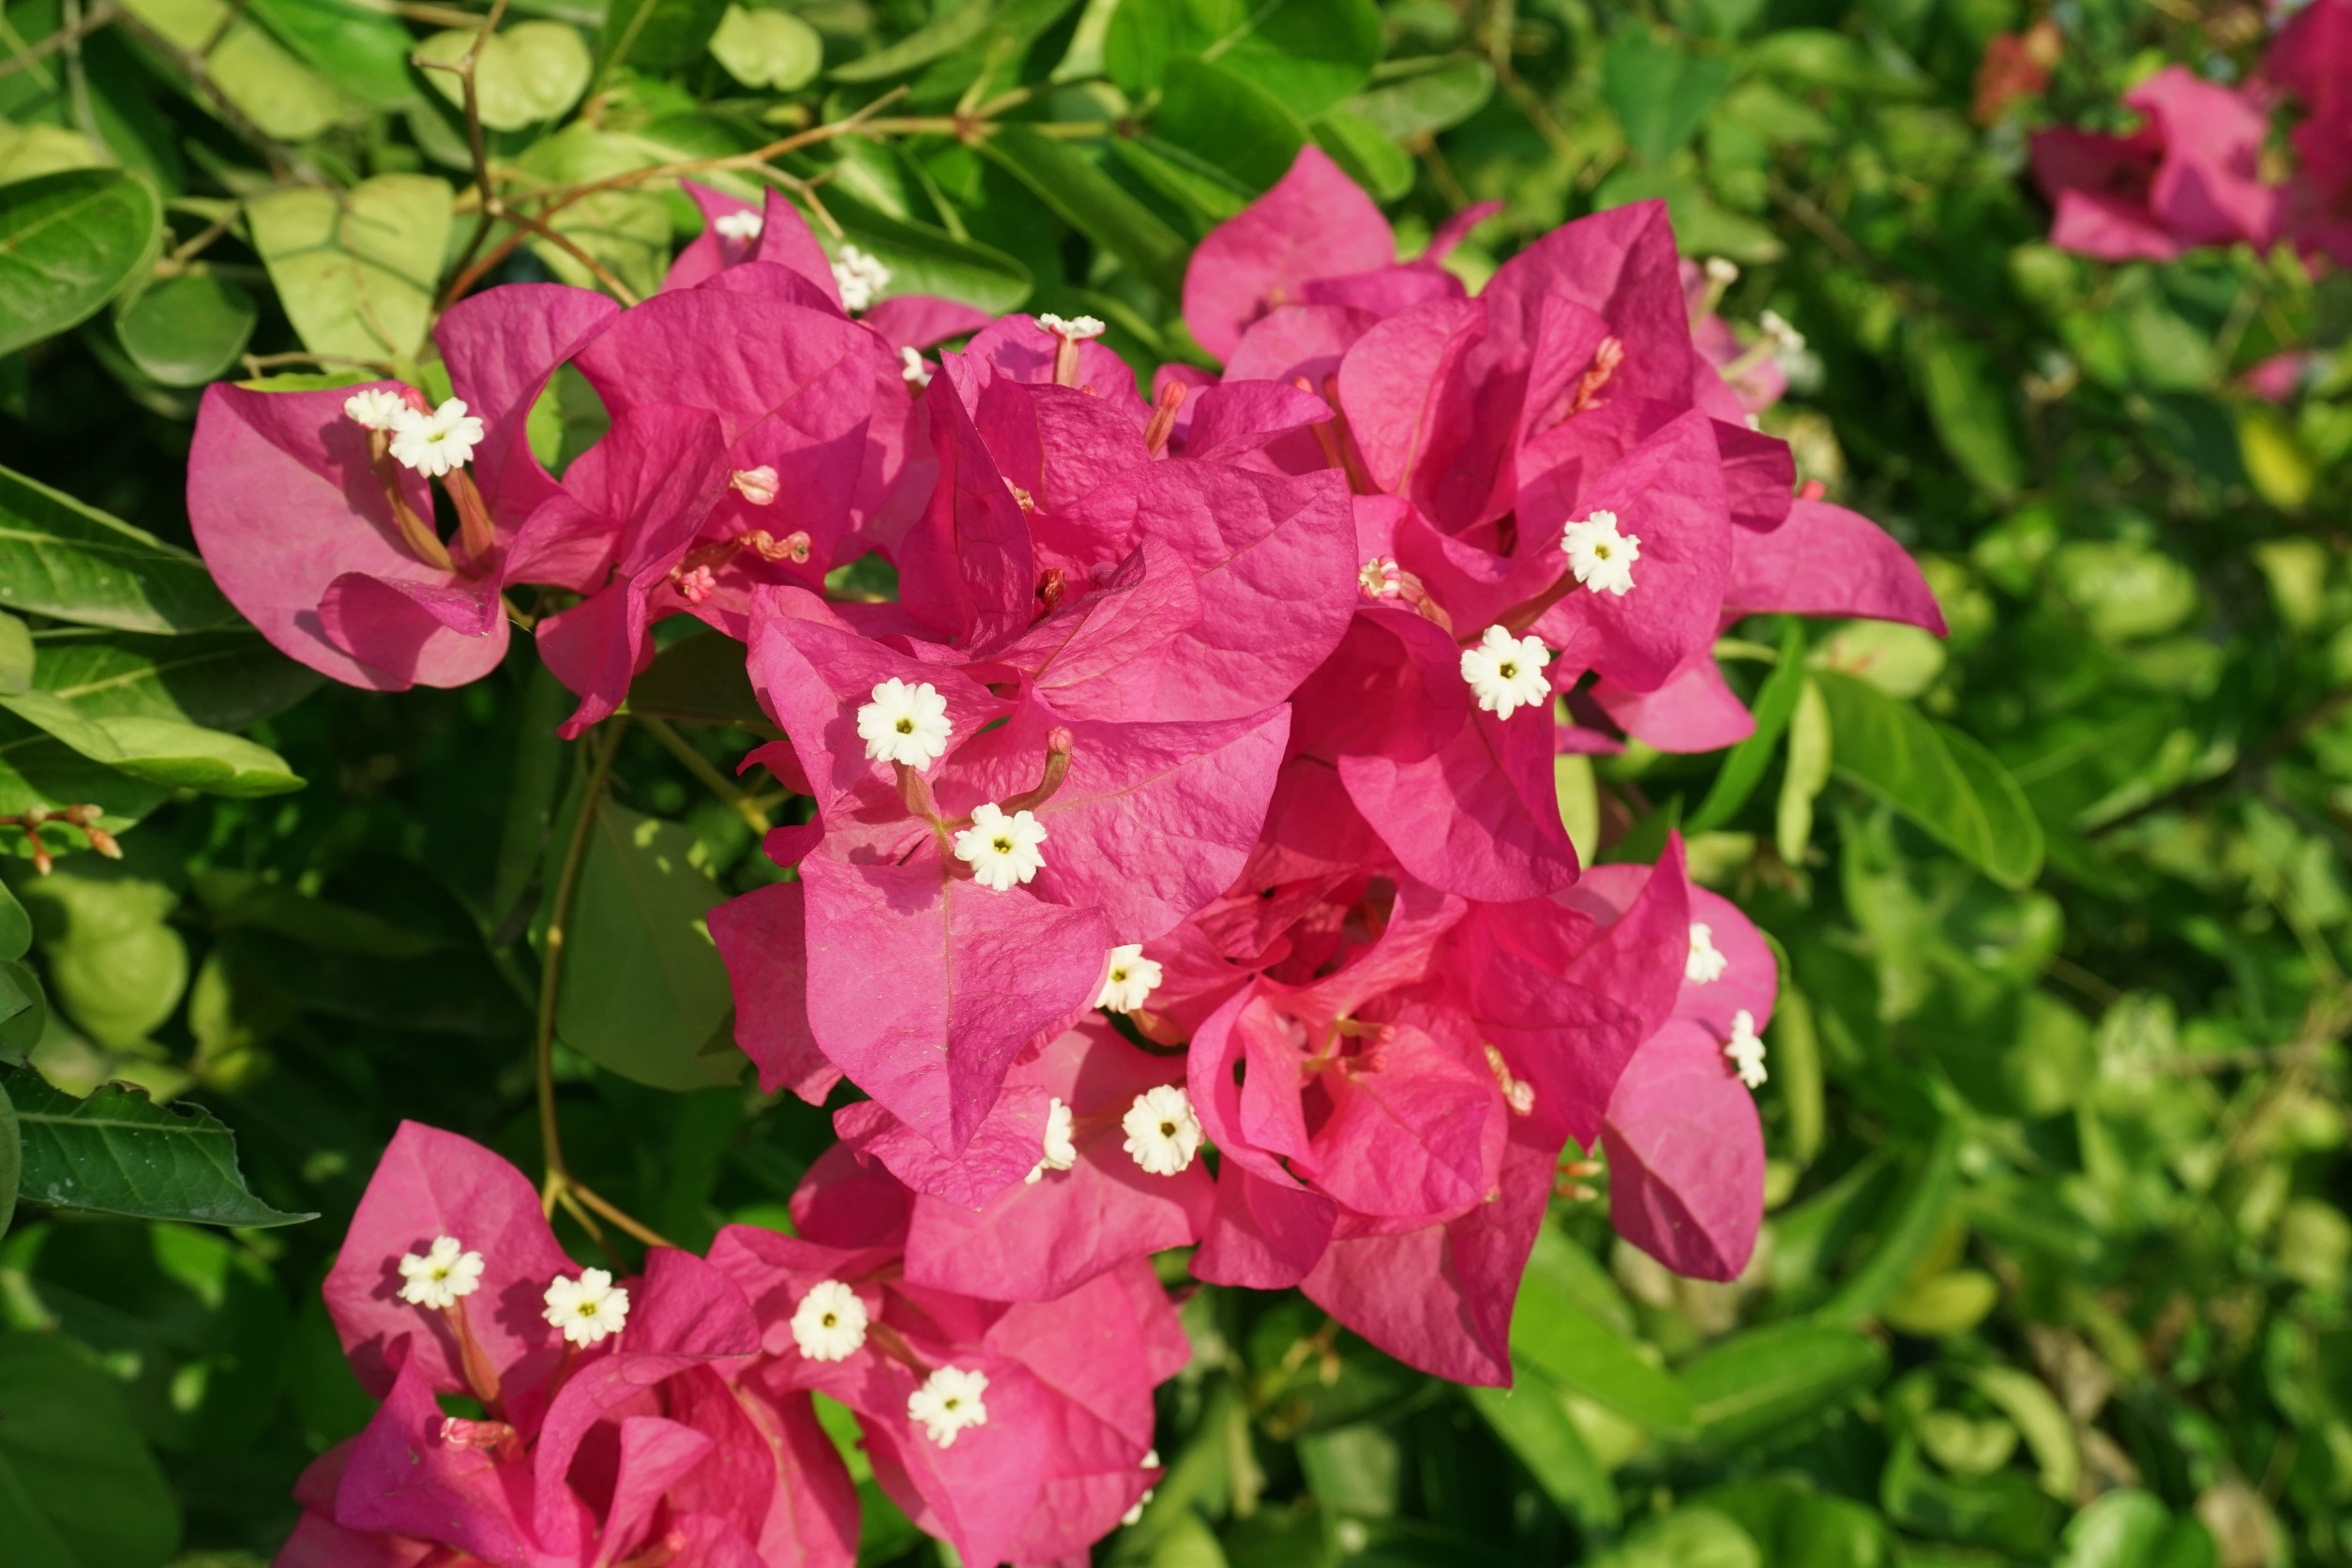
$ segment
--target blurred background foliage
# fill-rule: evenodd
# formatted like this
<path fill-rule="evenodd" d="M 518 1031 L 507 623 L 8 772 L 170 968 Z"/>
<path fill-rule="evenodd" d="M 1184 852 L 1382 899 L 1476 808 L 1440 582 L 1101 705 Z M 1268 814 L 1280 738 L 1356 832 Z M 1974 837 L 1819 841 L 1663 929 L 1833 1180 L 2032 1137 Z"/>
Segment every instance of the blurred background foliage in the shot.
<path fill-rule="evenodd" d="M 550 277 L 642 296 L 700 222 L 673 176 L 799 194 L 830 248 L 855 242 L 912 287 L 987 306 L 1096 313 L 1137 365 L 1202 356 L 1176 317 L 1188 248 L 1317 143 L 1395 210 L 1408 249 L 1471 201 L 1506 204 L 1451 261 L 1473 286 L 1521 241 L 1593 209 L 1663 197 L 1687 253 L 1740 264 L 1721 313 L 1787 371 L 1792 396 L 1763 417 L 1831 496 L 1877 518 L 1923 556 L 1953 632 L 1754 622 L 1721 650 L 1764 722 L 1731 757 L 1562 760 L 1563 809 L 1585 847 L 1637 852 L 1681 823 L 1696 870 L 1779 940 L 1785 969 L 1766 1091 L 1772 1211 L 1754 1268 L 1728 1286 L 1681 1281 L 1613 1238 L 1589 1188 L 1563 1194 L 1518 1303 L 1515 1392 L 1463 1391 L 1401 1369 L 1291 1297 L 1199 1289 L 1184 1310 L 1198 1354 L 1165 1397 L 1159 1495 L 1100 1555 L 1139 1568 L 1352 1563 L 2235 1568 L 2352 1561 L 2352 1334 L 2343 1034 L 2352 1016 L 2352 289 L 2281 253 L 2109 266 L 2058 253 L 2021 168 L 2037 125 L 2117 125 L 2118 92 L 2170 60 L 2229 77 L 2259 53 L 2265 18 L 2232 0 L 1664 0 L 1604 7 L 1568 0 L 512 0 L 499 9 L 404 0 L 10 0 L 0 33 L 0 810 L 97 803 L 126 853 L 0 867 L 0 1046 L 29 1180 L 0 1252 L 0 1555 L 33 1568 L 253 1564 L 284 1536 L 300 1467 L 367 1417 L 314 1289 L 377 1153 L 402 1115 L 469 1132 L 535 1169 L 528 1047 L 535 914 L 582 762 L 549 734 L 566 702 L 527 653 L 460 692 L 324 690 L 239 626 L 186 553 L 181 481 L 197 393 L 218 376 L 416 374 L 435 305 L 478 283 Z M 758 717 L 728 647 L 686 637 L 640 684 L 590 862 L 562 1029 L 563 1128 L 580 1176 L 688 1245 L 731 1218 L 768 1222 L 830 1133 L 822 1112 L 742 1088 L 703 910 L 770 874 L 754 830 L 800 807 L 728 783 Z M 185 1212 L 129 1193 L 38 1204 L 40 1138 L 68 1136 L 46 1081 L 81 1095 L 113 1078 L 219 1118 L 248 1173 L 227 1229 L 95 1214 Z M 931 1563 L 933 1547 L 869 1487 L 864 1561 Z M 550 460 L 594 439 L 601 414 L 561 383 L 534 427 Z M 2021 87 L 1986 70 L 1987 46 L 2030 36 L 2039 64 Z M 2244 372 L 2284 352 L 2304 355 L 2285 399 L 2251 396 Z"/>

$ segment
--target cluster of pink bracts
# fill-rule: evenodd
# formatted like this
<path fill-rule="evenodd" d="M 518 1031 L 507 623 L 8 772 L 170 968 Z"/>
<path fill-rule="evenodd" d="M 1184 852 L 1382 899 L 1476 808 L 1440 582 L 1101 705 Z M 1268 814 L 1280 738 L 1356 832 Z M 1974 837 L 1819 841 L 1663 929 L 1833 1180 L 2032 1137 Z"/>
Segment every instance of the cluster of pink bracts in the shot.
<path fill-rule="evenodd" d="M 2037 133 L 2031 149 L 2036 176 L 2057 208 L 2051 241 L 2061 248 L 2109 260 L 2171 260 L 2192 248 L 2244 242 L 2263 251 L 2284 238 L 2303 252 L 2352 267 L 2352 0 L 2312 0 L 2277 34 L 2257 74 L 2238 87 L 2208 82 L 2177 66 L 2162 70 L 2123 96 L 2144 123 L 2127 136 L 2058 128 Z M 2292 173 L 2284 184 L 2265 177 L 2261 165 L 2274 111 L 2283 106 L 2301 116 L 2291 134 Z"/>
<path fill-rule="evenodd" d="M 1150 1256 L 1187 1245 L 1199 1280 L 1303 1292 L 1388 1353 L 1447 1379 L 1506 1383 L 1512 1302 L 1568 1144 L 1607 1154 L 1612 1218 L 1625 1236 L 1682 1273 L 1726 1279 L 1746 1264 L 1762 1211 L 1763 1146 L 1754 1098 L 1777 979 L 1768 943 L 1728 902 L 1691 884 L 1674 839 L 1656 866 L 1578 867 L 1554 792 L 1558 752 L 1726 746 L 1754 728 L 1711 653 L 1733 620 L 1773 611 L 1942 623 L 1914 564 L 1872 522 L 1796 491 L 1788 447 L 1753 428 L 1779 384 L 1711 311 L 1725 279 L 1682 262 L 1657 204 L 1587 218 L 1525 249 L 1471 298 L 1439 261 L 1475 213 L 1406 264 L 1373 204 L 1311 148 L 1278 187 L 1199 246 L 1183 299 L 1186 323 L 1226 370 L 1163 369 L 1148 402 L 1089 320 L 983 318 L 938 300 L 884 299 L 856 319 L 794 209 L 700 195 L 713 221 L 657 297 L 631 309 L 563 287 L 503 287 L 455 307 L 436 333 L 460 402 L 432 410 L 411 389 L 208 393 L 191 466 L 190 514 L 221 586 L 280 648 L 341 680 L 385 688 L 474 679 L 502 656 L 508 584 L 549 583 L 582 596 L 535 627 L 543 658 L 581 699 L 570 733 L 616 710 L 662 616 L 686 612 L 746 643 L 751 678 L 783 738 L 752 755 L 816 810 L 765 845 L 794 874 L 712 913 L 761 1084 L 820 1103 L 845 1075 L 864 1093 L 793 1202 L 797 1238 L 731 1228 L 707 1259 L 656 1249 L 641 1282 L 573 1275 L 519 1173 L 448 1135 L 406 1128 L 371 1185 L 327 1291 L 339 1329 L 383 1411 L 311 1474 L 292 1561 L 624 1566 L 850 1561 L 855 1498 L 807 1401 L 818 1388 L 856 1412 L 881 1485 L 972 1563 L 1078 1561 L 1153 1484 L 1151 1389 L 1186 1358 Z M 561 362 L 587 377 L 613 424 L 557 481 L 532 457 L 524 416 Z M 897 568 L 895 603 L 827 596 L 826 573 L 874 551 Z M 460 528 L 437 539 L 428 475 L 440 477 Z M 482 1420 L 446 1418 L 434 1396 L 463 1392 L 487 1407 Z"/>

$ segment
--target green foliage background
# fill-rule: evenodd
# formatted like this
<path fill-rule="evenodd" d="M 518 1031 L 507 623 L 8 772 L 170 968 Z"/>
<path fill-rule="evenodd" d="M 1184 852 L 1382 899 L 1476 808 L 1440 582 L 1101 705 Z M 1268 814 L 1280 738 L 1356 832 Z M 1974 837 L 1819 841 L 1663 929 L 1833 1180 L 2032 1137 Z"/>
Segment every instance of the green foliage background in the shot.
<path fill-rule="evenodd" d="M 1561 1200 L 1518 1304 L 1515 1391 L 1466 1393 L 1400 1369 L 1295 1299 L 1201 1289 L 1185 1309 L 1199 1354 L 1165 1396 L 1159 1496 L 1101 1555 L 1123 1566 L 1583 1562 L 1622 1568 L 2060 1563 L 2093 1568 L 2352 1562 L 2352 1373 L 2344 1093 L 2352 812 L 2352 380 L 2344 280 L 2241 251 L 2112 268 L 2057 253 L 2020 171 L 2034 123 L 2114 124 L 2119 90 L 2167 60 L 2242 70 L 2260 46 L 2251 10 L 2060 0 L 2065 53 L 2049 91 L 1981 126 L 1969 107 L 1983 45 L 2034 19 L 2018 0 L 513 0 L 477 54 L 478 8 L 398 0 L 12 0 L 0 45 L 0 812 L 94 802 L 127 854 L 0 867 L 1 1060 L 0 1193 L 1 1554 L 19 1568 L 251 1564 L 283 1539 L 300 1467 L 368 1417 L 314 1291 L 346 1216 L 399 1116 L 464 1130 L 538 1169 L 529 1052 L 539 913 L 589 763 L 550 737 L 566 702 L 525 650 L 470 689 L 388 697 L 324 688 L 244 629 L 186 550 L 182 474 L 199 389 L 220 375 L 360 379 L 378 361 L 416 377 L 435 302 L 475 282 L 550 276 L 642 295 L 698 221 L 664 168 L 750 196 L 768 169 L 912 286 L 988 306 L 1097 313 L 1138 365 L 1196 356 L 1174 309 L 1188 248 L 1317 143 L 1393 206 L 1409 247 L 1471 200 L 1506 203 L 1455 263 L 1473 283 L 1522 240 L 1596 207 L 1663 196 L 1688 253 L 1740 262 L 1726 320 L 1778 310 L 1809 339 L 1791 399 L 1765 417 L 1812 477 L 1921 551 L 1953 628 L 1948 647 L 1882 627 L 1752 622 L 1722 650 L 1764 723 L 1730 756 L 1562 761 L 1563 806 L 1579 837 L 1642 853 L 1681 822 L 1702 878 L 1743 903 L 1786 956 L 1765 1108 L 1772 1207 L 1756 1267 L 1727 1287 L 1677 1281 L 1609 1235 L 1600 1202 Z M 822 1113 L 742 1088 L 701 912 L 769 874 L 754 829 L 807 807 L 724 784 L 757 714 L 725 645 L 683 640 L 641 682 L 590 838 L 558 1033 L 562 1130 L 580 1176 L 688 1245 L 730 1219 L 769 1220 L 829 1132 Z M 2286 348 L 2318 352 L 2304 391 L 2282 407 L 2231 390 L 2246 367 Z M 593 440 L 601 415 L 559 387 L 534 430 L 550 460 Z M 936 1560 L 869 1485 L 865 1561 Z M 498 212 L 485 213 L 457 74 L 470 56 Z M 95 1137 L 155 1156 L 145 1178 L 103 1179 Z"/>

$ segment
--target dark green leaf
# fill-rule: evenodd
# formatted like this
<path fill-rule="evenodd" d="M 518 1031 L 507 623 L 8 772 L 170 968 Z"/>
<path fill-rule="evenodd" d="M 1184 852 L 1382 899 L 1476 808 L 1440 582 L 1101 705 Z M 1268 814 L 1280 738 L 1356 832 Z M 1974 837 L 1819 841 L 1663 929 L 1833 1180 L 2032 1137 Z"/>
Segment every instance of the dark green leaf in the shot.
<path fill-rule="evenodd" d="M 700 633 L 683 638 L 663 652 L 631 683 L 627 702 L 629 713 L 690 722 L 735 724 L 770 731 L 771 724 L 754 694 L 746 670 L 745 646 L 725 636 Z"/>
<path fill-rule="evenodd" d="M 1951 1207 L 1956 1184 L 1961 1125 L 1955 1119 L 1943 1122 L 1933 1143 L 1922 1153 L 1891 1205 L 1868 1258 L 1840 1286 L 1817 1315 L 1824 1320 L 1856 1325 L 1872 1318 L 1905 1287 L 1934 1243 Z"/>
<path fill-rule="evenodd" d="M 1602 63 L 1602 91 L 1634 149 L 1649 163 L 1658 166 L 1686 143 L 1730 85 L 1733 73 L 1730 62 L 1719 56 L 1694 54 L 1637 25 L 1620 33 L 1608 45 Z"/>
<path fill-rule="evenodd" d="M 22 1168 L 21 1135 L 13 1106 L 4 1085 L 0 1085 L 0 1237 L 5 1237 L 13 1218 Z"/>
<path fill-rule="evenodd" d="M 2043 846 L 2041 826 L 2013 778 L 1980 744 L 1853 677 L 1822 671 L 1813 677 L 1828 707 L 1835 773 L 1881 796 L 1921 827 L 2006 887 L 2029 886 L 2040 869 Z"/>
<path fill-rule="evenodd" d="M 286 709 L 318 687 L 323 677 L 278 652 L 259 636 L 240 630 L 172 637 L 72 629 L 42 632 L 35 641 L 39 656 L 33 681 L 37 687 L 93 716 L 167 718 L 217 730 L 240 731 Z"/>
<path fill-rule="evenodd" d="M 731 1084 L 741 1078 L 745 1062 L 731 1036 L 731 989 L 703 917 L 727 897 L 695 863 L 696 838 L 675 823 L 640 815 L 607 801 L 600 803 L 580 874 L 565 942 L 557 1023 L 559 1038 L 602 1066 L 640 1082 L 675 1091 Z"/>
<path fill-rule="evenodd" d="M 1063 140 L 1048 137 L 1020 125 L 1007 125 L 983 143 L 984 150 L 1006 167 L 1055 214 L 1127 264 L 1145 281 L 1172 297 L 1181 294 L 1188 247 L 1161 219 L 1101 172 L 1086 155 Z"/>
<path fill-rule="evenodd" d="M 0 467 L 0 601 L 7 609 L 131 631 L 181 632 L 239 625 L 240 617 L 219 594 L 199 558 L 28 477 Z"/>
<path fill-rule="evenodd" d="M 2024 458 L 2015 426 L 2013 381 L 2000 374 L 1987 348 L 1978 339 L 1929 320 L 1912 319 L 1905 340 L 1911 371 L 1942 445 L 1963 472 L 1996 501 L 2011 501 L 2024 483 Z"/>
<path fill-rule="evenodd" d="M 244 351 L 259 315 L 258 307 L 244 287 L 208 272 L 191 271 L 160 281 L 140 293 L 115 318 L 115 332 L 126 353 L 142 372 L 166 386 L 197 386 L 225 374 Z"/>
<path fill-rule="evenodd" d="M 1687 1433 L 1696 1420 L 1692 1395 L 1675 1376 L 1648 1362 L 1635 1345 L 1583 1306 L 1552 1289 L 1549 1282 L 1531 1274 L 1524 1285 L 1512 1319 L 1511 1341 L 1514 1359 L 1532 1364 L 1559 1384 L 1651 1431 L 1669 1434 Z"/>
<path fill-rule="evenodd" d="M 46 996 L 39 978 L 30 965 L 14 959 L 0 959 L 0 1064 L 22 1065 L 39 1040 L 48 1023 L 48 1007 Z M 17 918 L 23 918 L 20 905 Z"/>
<path fill-rule="evenodd" d="M 1010 256 L 968 239 L 958 239 L 939 229 L 890 216 L 851 197 L 827 192 L 826 206 L 851 238 L 887 265 L 893 273 L 888 294 L 927 294 L 958 300 L 996 314 L 1018 309 L 1029 297 L 1033 283 L 1028 269 Z"/>
<path fill-rule="evenodd" d="M 270 32 L 318 72 L 352 97 L 377 108 L 397 108 L 410 99 L 415 91 L 407 59 L 415 40 L 393 16 L 363 8 L 353 0 L 250 0 L 251 9 Z"/>
<path fill-rule="evenodd" d="M 157 194 L 145 180 L 118 169 L 67 170 L 0 186 L 0 354 L 8 354 L 73 326 L 94 314 L 147 264 L 160 238 L 160 212 Z"/>
<path fill-rule="evenodd" d="M 134 1425 L 117 1382 L 91 1362 L 87 1352 L 59 1334 L 2 1332 L 0 1334 L 0 1542 L 6 1542 L 8 1568 L 162 1568 L 178 1548 L 181 1530 L 179 1507 L 173 1492 Z"/>
<path fill-rule="evenodd" d="M 1274 0 L 1252 10 L 1247 28 L 1209 45 L 1202 55 L 1269 93 L 1298 117 L 1311 117 L 1334 107 L 1364 85 L 1380 53 L 1380 17 L 1371 0 Z"/>
<path fill-rule="evenodd" d="M 1800 1322 L 1785 1322 L 1749 1330 L 1706 1349 L 1681 1369 L 1701 1437 L 1712 1444 L 1736 1444 L 1791 1428 L 1799 1422 L 1830 1410 L 1877 1382 L 1886 1370 L 1886 1351 L 1876 1341 L 1847 1329 Z"/>
<path fill-rule="evenodd" d="M 1606 1530 L 1615 1528 L 1621 1516 L 1617 1491 L 1560 1404 L 1557 1391 L 1544 1375 L 1522 1368 L 1513 1389 L 1473 1388 L 1466 1391 L 1470 1403 L 1531 1473 L 1547 1497 L 1566 1515 L 1587 1528 Z"/>
<path fill-rule="evenodd" d="M 1307 136 L 1304 123 L 1280 98 L 1220 65 L 1181 58 L 1169 64 L 1163 78 L 1163 98 L 1152 121 L 1156 135 L 1229 174 L 1253 192 L 1264 190 L 1287 173 Z"/>
<path fill-rule="evenodd" d="M 1721 827 L 1736 816 L 1763 776 L 1782 734 L 1793 716 L 1804 681 L 1803 656 L 1804 638 L 1802 623 L 1791 617 L 1784 632 L 1779 661 L 1757 693 L 1754 710 L 1756 729 L 1730 750 L 1703 801 L 1684 825 L 1685 832 L 1696 835 Z"/>
<path fill-rule="evenodd" d="M 143 1090 L 122 1083 L 104 1085 L 86 1099 L 77 1099 L 48 1084 L 27 1068 L 0 1073 L 0 1081 L 15 1104 L 23 1147 L 23 1199 L 53 1207 L 148 1218 L 254 1228 L 288 1225 L 317 1216 L 278 1211 L 252 1196 L 238 1169 L 233 1133 L 200 1106 L 156 1106 Z"/>
<path fill-rule="evenodd" d="M 606 11 L 598 40 L 599 78 L 608 79 L 624 65 L 639 70 L 663 70 L 685 64 L 702 53 L 725 12 L 727 0 L 613 0 Z"/>
<path fill-rule="evenodd" d="M 994 0 L 969 0 L 888 46 L 834 68 L 830 74 L 835 80 L 855 83 L 877 82 L 912 71 L 975 43 L 986 31 L 995 8 Z"/>

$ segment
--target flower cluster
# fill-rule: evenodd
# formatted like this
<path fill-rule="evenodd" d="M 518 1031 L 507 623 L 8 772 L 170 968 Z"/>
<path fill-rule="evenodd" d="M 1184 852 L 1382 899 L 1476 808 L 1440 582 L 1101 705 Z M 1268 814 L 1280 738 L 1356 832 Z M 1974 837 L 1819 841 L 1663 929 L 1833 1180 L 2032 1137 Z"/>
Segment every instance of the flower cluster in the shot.
<path fill-rule="evenodd" d="M 564 1257 L 526 1177 L 487 1150 L 455 1135 L 407 1123 L 387 1148 L 324 1289 L 328 1310 L 355 1374 L 383 1403 L 364 1431 L 315 1461 L 296 1489 L 304 1513 L 279 1568 L 451 1561 L 543 1568 L 785 1564 L 847 1568 L 857 1557 L 857 1489 L 810 1396 L 823 1393 L 854 1414 L 876 1482 L 913 1518 L 977 1563 L 1064 1561 L 1118 1524 L 1154 1483 L 1152 1389 L 1185 1364 L 1187 1342 L 1148 1263 L 1130 1261 L 1048 1303 L 1005 1303 L 918 1285 L 905 1275 L 908 1193 L 843 1148 L 812 1168 L 791 1206 L 797 1237 L 740 1226 L 723 1230 L 704 1257 L 661 1247 L 626 1286 Z"/>
<path fill-rule="evenodd" d="M 2262 250 L 2284 239 L 2303 252 L 2352 266 L 2352 0 L 2313 0 L 2279 30 L 2257 74 L 2235 86 L 2204 80 L 2179 66 L 2167 67 L 2126 93 L 2122 102 L 2142 119 L 2129 134 L 2107 135 L 2062 128 L 2038 132 L 2031 146 L 2036 177 L 2057 208 L 2051 241 L 2062 248 L 2108 260 L 2171 260 L 2191 248 L 2245 242 Z M 2291 169 L 2284 182 L 2265 175 L 2265 152 L 2274 111 L 2284 105 L 2300 117 L 2291 134 Z"/>
<path fill-rule="evenodd" d="M 1466 1383 L 1507 1383 L 1511 1304 L 1562 1162 L 1605 1153 L 1622 1234 L 1683 1273 L 1726 1279 L 1747 1264 L 1762 1212 L 1763 1142 L 1755 1104 L 1778 977 L 1769 944 L 1728 902 L 1692 883 L 1672 837 L 1655 864 L 1580 867 L 1554 793 L 1558 753 L 1724 747 L 1755 728 L 1713 660 L 1721 630 L 1758 611 L 1942 623 L 1918 569 L 1875 523 L 1797 490 L 1789 448 L 1756 429 L 1803 343 L 1777 316 L 1738 332 L 1715 317 L 1731 271 L 1685 264 L 1656 202 L 1578 220 L 1524 249 L 1471 297 L 1442 260 L 1485 210 L 1468 212 L 1409 262 L 1369 198 L 1311 146 L 1279 185 L 1199 246 L 1183 294 L 1185 322 L 1225 370 L 1166 367 L 1144 392 L 1091 318 L 973 319 L 941 302 L 882 297 L 858 320 L 831 262 L 780 198 L 753 224 L 703 192 L 713 221 L 658 297 L 628 310 L 563 288 L 501 288 L 453 309 L 439 331 L 456 395 L 482 422 L 439 472 L 462 532 L 436 563 L 425 470 L 390 448 L 421 395 L 210 393 L 199 434 L 190 510 L 225 587 L 279 644 L 330 673 L 372 686 L 465 680 L 496 660 L 505 585 L 544 582 L 580 596 L 535 626 L 542 656 L 581 698 L 572 732 L 611 712 L 646 659 L 653 619 L 690 613 L 737 640 L 778 739 L 750 756 L 814 809 L 764 846 L 792 874 L 711 912 L 761 1085 L 821 1103 L 855 1085 L 794 1205 L 795 1237 L 731 1229 L 701 1260 L 659 1251 L 641 1283 L 571 1277 L 519 1177 L 420 1128 L 394 1144 L 328 1289 L 339 1327 L 384 1413 L 307 1487 L 309 1537 L 384 1530 L 502 1562 L 636 1562 L 731 1530 L 765 1561 L 834 1561 L 855 1527 L 807 1391 L 855 1411 L 880 1483 L 972 1563 L 1063 1560 L 1111 1527 L 1151 1484 L 1151 1390 L 1185 1354 L 1148 1259 L 1184 1246 L 1199 1280 L 1302 1291 L 1403 1362 Z M 578 367 L 615 418 L 557 482 L 529 451 L 523 417 L 561 362 Z M 824 574 L 870 552 L 897 571 L 895 601 L 830 596 Z M 472 1391 L 483 1421 L 442 1417 L 435 1395 Z"/>

